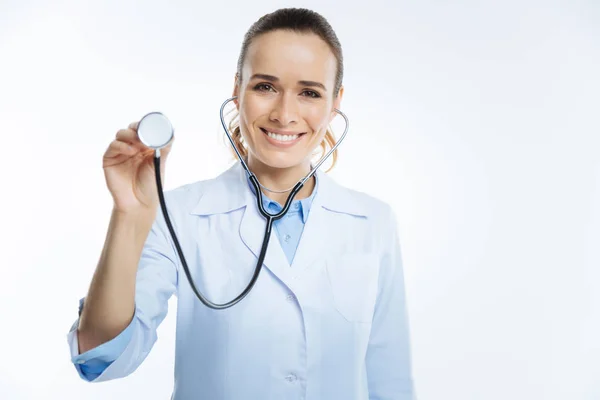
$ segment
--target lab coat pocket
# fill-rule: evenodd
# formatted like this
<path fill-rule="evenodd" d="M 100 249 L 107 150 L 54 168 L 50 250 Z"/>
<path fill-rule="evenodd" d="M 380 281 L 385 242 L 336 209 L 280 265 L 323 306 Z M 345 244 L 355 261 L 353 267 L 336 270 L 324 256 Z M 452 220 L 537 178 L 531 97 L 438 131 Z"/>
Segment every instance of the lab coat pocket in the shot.
<path fill-rule="evenodd" d="M 374 253 L 348 253 L 327 261 L 326 267 L 335 308 L 348 322 L 355 322 L 368 323 L 372 320 L 377 294 L 379 271 L 378 255 Z"/>

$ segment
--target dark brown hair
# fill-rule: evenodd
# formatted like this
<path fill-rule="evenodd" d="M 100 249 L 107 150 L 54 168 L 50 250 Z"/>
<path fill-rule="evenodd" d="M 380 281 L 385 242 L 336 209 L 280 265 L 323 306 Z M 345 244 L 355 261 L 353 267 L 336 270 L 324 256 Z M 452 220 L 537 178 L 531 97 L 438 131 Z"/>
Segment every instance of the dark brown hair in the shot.
<path fill-rule="evenodd" d="M 337 96 L 342 85 L 343 77 L 343 57 L 341 45 L 333 29 L 327 20 L 316 12 L 302 8 L 283 8 L 263 16 L 254 23 L 245 34 L 237 64 L 237 73 L 238 83 L 242 81 L 242 69 L 248 49 L 253 40 L 260 35 L 278 30 L 283 30 L 301 33 L 311 33 L 316 35 L 328 44 L 337 61 L 337 69 L 333 95 Z M 247 156 L 247 151 L 243 145 L 237 115 L 230 123 L 230 131 L 232 132 L 234 141 L 243 158 Z M 329 128 L 320 147 L 323 155 L 336 144 L 336 139 Z M 333 161 L 330 170 L 335 165 L 337 158 L 337 148 L 333 155 Z"/>

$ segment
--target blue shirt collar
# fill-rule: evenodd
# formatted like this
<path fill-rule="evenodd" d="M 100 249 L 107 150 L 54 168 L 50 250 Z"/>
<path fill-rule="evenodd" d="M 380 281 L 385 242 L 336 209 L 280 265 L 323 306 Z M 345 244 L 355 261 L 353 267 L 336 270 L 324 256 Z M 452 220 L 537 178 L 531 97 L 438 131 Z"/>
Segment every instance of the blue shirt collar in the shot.
<path fill-rule="evenodd" d="M 317 192 L 319 183 L 319 179 L 317 178 L 317 174 L 314 174 L 315 182 L 315 186 L 310 196 L 304 199 L 298 200 L 293 200 L 286 215 L 293 215 L 298 213 L 303 222 L 306 223 L 312 203 Z M 263 205 L 266 211 L 272 214 L 279 212 L 283 207 L 283 205 L 269 198 L 261 191 L 261 194 Z M 253 194 L 255 194 L 255 189 L 248 178 L 248 184 Z"/>

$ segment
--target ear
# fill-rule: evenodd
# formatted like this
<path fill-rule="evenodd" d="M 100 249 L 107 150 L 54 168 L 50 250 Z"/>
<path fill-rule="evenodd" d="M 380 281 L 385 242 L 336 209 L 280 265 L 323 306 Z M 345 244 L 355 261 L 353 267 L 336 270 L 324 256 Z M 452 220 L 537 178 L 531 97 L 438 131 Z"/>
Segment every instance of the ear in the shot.
<path fill-rule="evenodd" d="M 239 76 L 236 72 L 234 80 L 234 85 L 233 92 L 232 96 L 238 97 L 237 99 L 233 100 L 237 110 L 239 111 L 239 93 L 240 83 Z"/>
<path fill-rule="evenodd" d="M 341 109 L 341 103 L 343 96 L 344 91 L 344 87 L 342 86 L 339 90 L 338 94 L 337 95 L 334 99 L 333 106 L 333 108 L 340 109 Z M 330 123 L 336 115 L 338 114 L 334 111 L 332 111 L 330 119 Z"/>

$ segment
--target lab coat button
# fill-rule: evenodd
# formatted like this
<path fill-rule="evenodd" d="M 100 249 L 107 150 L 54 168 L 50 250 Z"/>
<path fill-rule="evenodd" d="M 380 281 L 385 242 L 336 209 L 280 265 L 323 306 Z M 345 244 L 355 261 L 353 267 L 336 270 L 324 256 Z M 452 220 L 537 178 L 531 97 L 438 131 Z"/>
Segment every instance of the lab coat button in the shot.
<path fill-rule="evenodd" d="M 289 375 L 285 377 L 286 381 L 290 382 L 291 383 L 295 382 L 297 380 L 297 376 L 294 374 L 289 374 Z"/>
<path fill-rule="evenodd" d="M 289 294 L 286 298 L 288 302 L 293 302 L 295 300 L 295 296 L 293 294 Z"/>

